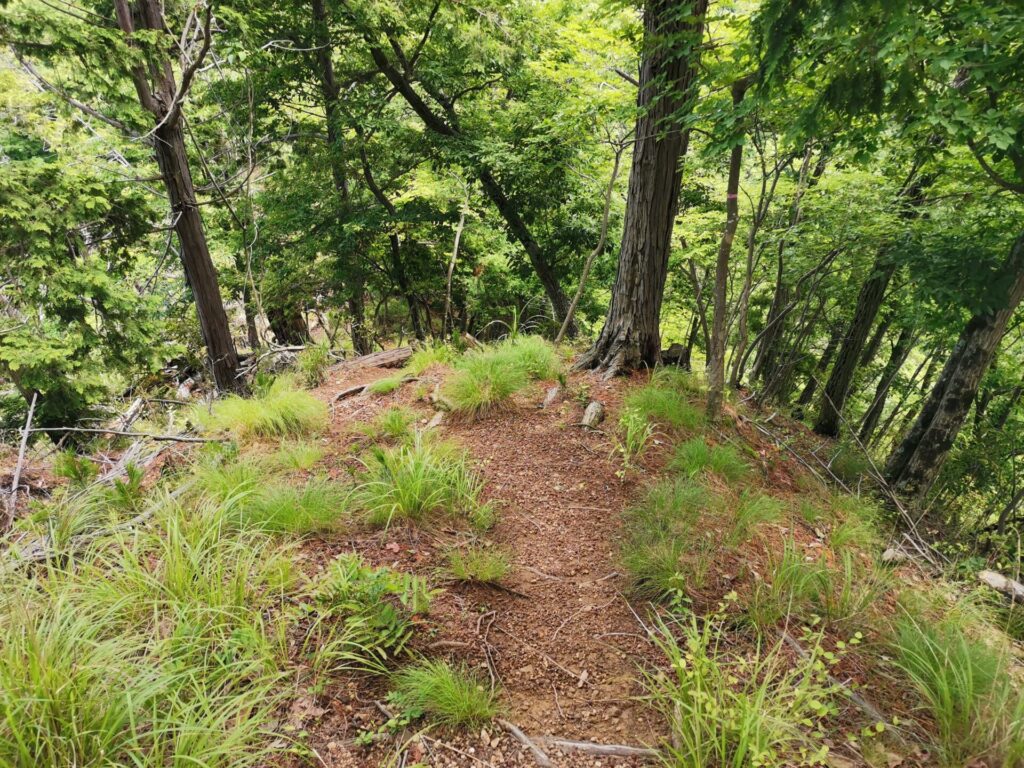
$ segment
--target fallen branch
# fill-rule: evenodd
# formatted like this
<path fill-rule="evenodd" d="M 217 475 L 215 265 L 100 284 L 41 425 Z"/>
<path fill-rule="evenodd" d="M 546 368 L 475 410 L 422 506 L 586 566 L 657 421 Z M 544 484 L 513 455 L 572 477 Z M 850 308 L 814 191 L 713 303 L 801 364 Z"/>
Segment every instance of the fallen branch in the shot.
<path fill-rule="evenodd" d="M 1013 602 L 1024 603 L 1024 584 L 1004 576 L 994 571 L 988 570 L 983 570 L 977 573 L 978 580 L 995 590 L 1000 592 L 1009 597 Z"/>
<path fill-rule="evenodd" d="M 34 391 L 27 416 L 25 425 L 22 431 L 22 437 L 18 457 L 13 476 L 11 488 L 7 501 L 7 507 L 0 533 L 4 533 L 13 525 L 16 509 L 16 500 L 28 442 L 28 437 L 31 430 L 31 425 L 38 396 L 38 392 Z"/>
<path fill-rule="evenodd" d="M 34 428 L 27 431 L 35 433 L 68 432 L 146 438 L 158 441 L 166 441 L 190 443 L 226 442 L 229 438 L 206 438 L 183 435 L 169 435 L 132 431 L 124 431 L 102 428 L 58 427 L 50 428 Z"/>
<path fill-rule="evenodd" d="M 338 367 L 345 370 L 354 370 L 367 367 L 396 367 L 406 362 L 413 355 L 413 349 L 410 345 L 390 350 L 386 350 L 361 356 L 341 363 Z"/>
<path fill-rule="evenodd" d="M 554 768 L 553 764 L 545 752 L 538 747 L 523 731 L 513 724 L 506 720 L 500 718 L 496 721 L 514 737 L 519 741 L 530 751 L 538 765 L 544 768 Z"/>
<path fill-rule="evenodd" d="M 536 741 L 550 748 L 566 751 L 577 751 L 600 756 L 627 757 L 656 758 L 661 754 L 656 749 L 633 746 L 570 740 L 553 737 L 537 737 Z"/>

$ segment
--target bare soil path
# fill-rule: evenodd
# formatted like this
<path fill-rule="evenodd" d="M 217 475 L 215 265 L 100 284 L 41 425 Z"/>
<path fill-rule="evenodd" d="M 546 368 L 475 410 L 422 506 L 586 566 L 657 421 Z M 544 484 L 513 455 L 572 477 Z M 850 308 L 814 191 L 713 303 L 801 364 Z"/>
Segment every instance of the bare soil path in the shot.
<path fill-rule="evenodd" d="M 449 420 L 439 428 L 442 437 L 466 448 L 486 480 L 486 496 L 500 504 L 499 522 L 483 538 L 508 553 L 514 565 L 503 589 L 477 585 L 450 584 L 434 603 L 427 624 L 417 634 L 417 650 L 474 665 L 500 685 L 507 719 L 532 738 L 553 737 L 614 744 L 649 745 L 658 742 L 658 722 L 640 701 L 640 666 L 652 651 L 638 620 L 622 594 L 624 583 L 617 560 L 621 511 L 637 493 L 637 481 L 618 479 L 608 436 L 577 427 L 584 405 L 567 397 L 546 410 L 538 407 L 545 393 L 539 388 L 520 398 L 515 407 L 472 422 Z M 390 763 L 462 766 L 536 766 L 527 749 L 496 724 L 478 734 L 434 732 L 403 747 L 399 736 L 369 749 L 353 746 L 352 738 L 385 720 L 376 703 L 385 695 L 381 681 L 350 681 L 327 685 L 294 719 L 325 766 L 375 766 Z M 312 542 L 302 554 L 317 567 L 343 551 L 359 550 L 368 561 L 437 577 L 446 549 L 468 533 L 442 527 L 436 530 L 409 527 Z M 334 404 L 328 450 L 331 474 L 340 475 L 357 464 L 352 426 L 395 404 L 416 407 L 426 424 L 433 411 L 416 397 L 433 386 L 428 373 L 421 382 L 408 384 L 389 396 L 361 395 Z M 641 765 L 641 759 L 598 756 L 544 747 L 553 763 L 560 766 Z M 338 373 L 318 392 L 326 401 L 348 387 L 388 375 L 390 370 L 369 369 Z M 612 419 L 626 381 L 604 383 L 582 378 L 570 383 L 569 392 L 585 380 L 592 396 L 607 404 Z"/>

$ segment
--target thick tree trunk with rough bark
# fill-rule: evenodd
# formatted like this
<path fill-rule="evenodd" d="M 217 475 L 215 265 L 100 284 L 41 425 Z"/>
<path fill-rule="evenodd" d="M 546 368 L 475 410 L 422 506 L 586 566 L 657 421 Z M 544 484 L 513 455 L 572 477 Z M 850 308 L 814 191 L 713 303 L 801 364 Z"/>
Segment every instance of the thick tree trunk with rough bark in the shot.
<path fill-rule="evenodd" d="M 301 310 L 295 307 L 275 307 L 267 309 L 267 318 L 269 326 L 274 335 L 276 343 L 283 346 L 304 345 L 309 341 L 309 332 L 307 323 Z"/>
<path fill-rule="evenodd" d="M 645 48 L 638 89 L 638 115 L 628 190 L 626 214 L 616 277 L 606 321 L 597 341 L 578 361 L 576 367 L 594 369 L 612 375 L 624 370 L 656 365 L 660 359 L 660 315 L 681 177 L 680 159 L 685 155 L 688 135 L 680 126 L 681 117 L 692 108 L 694 83 L 700 56 L 707 0 L 696 0 L 692 3 L 675 3 L 664 0 L 649 0 L 644 10 Z"/>
<path fill-rule="evenodd" d="M 995 308 L 975 315 L 969 320 L 928 398 L 910 430 L 889 457 L 885 470 L 887 478 L 897 491 L 910 498 L 919 500 L 928 492 L 965 420 L 977 393 L 980 382 L 991 363 L 1011 317 L 1024 295 L 1024 234 L 1017 238 L 1005 263 L 992 285 L 1003 294 L 992 304 Z"/>
<path fill-rule="evenodd" d="M 888 360 L 882 371 L 871 403 L 862 420 L 859 432 L 859 440 L 865 445 L 869 443 L 883 413 L 890 388 L 912 349 L 915 336 L 913 328 L 903 326 Z"/>

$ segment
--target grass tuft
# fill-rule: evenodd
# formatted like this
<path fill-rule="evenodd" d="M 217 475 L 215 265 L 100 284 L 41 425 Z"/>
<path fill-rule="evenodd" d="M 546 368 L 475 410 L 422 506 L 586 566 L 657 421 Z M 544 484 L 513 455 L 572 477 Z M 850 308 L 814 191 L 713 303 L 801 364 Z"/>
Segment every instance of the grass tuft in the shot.
<path fill-rule="evenodd" d="M 970 637 L 962 626 L 951 621 L 931 625 L 908 616 L 898 622 L 894 641 L 895 661 L 917 689 L 936 728 L 938 756 L 942 765 L 950 767 L 973 764 L 1016 765 L 1024 758 L 1024 698 L 1015 689 L 1007 652 Z"/>
<path fill-rule="evenodd" d="M 323 384 L 326 380 L 326 373 L 331 363 L 329 346 L 325 343 L 310 344 L 298 354 L 295 363 L 295 369 L 301 382 L 308 388 L 314 388 Z"/>
<path fill-rule="evenodd" d="M 309 470 L 323 458 L 324 452 L 320 446 L 312 442 L 300 441 L 296 440 L 282 443 L 272 457 L 273 463 L 277 466 L 287 469 L 303 471 Z"/>
<path fill-rule="evenodd" d="M 399 670 L 393 677 L 393 690 L 390 700 L 411 716 L 424 716 L 431 721 L 441 725 L 453 727 L 477 727 L 487 723 L 499 714 L 496 694 L 489 689 L 485 680 L 462 664 L 456 665 L 437 660 L 423 660 Z"/>
<path fill-rule="evenodd" d="M 682 393 L 677 390 L 658 385 L 653 383 L 632 390 L 624 399 L 624 408 L 641 414 L 644 419 L 667 427 L 692 430 L 698 428 L 703 422 L 703 416 L 700 410 L 693 406 Z"/>
<path fill-rule="evenodd" d="M 740 456 L 735 448 L 726 444 L 710 446 L 700 437 L 683 442 L 677 447 L 670 465 L 672 469 L 693 477 L 705 470 L 712 471 L 730 482 L 737 482 L 744 479 L 750 472 L 749 466 Z"/>
<path fill-rule="evenodd" d="M 283 437 L 298 437 L 321 431 L 326 425 L 328 412 L 327 405 L 309 393 L 296 389 L 289 378 L 283 377 L 275 380 L 265 392 L 252 398 L 231 395 L 213 403 L 209 410 L 202 407 L 193 408 L 190 413 L 190 420 L 207 430 L 215 432 L 227 432 L 242 440 Z"/>
<path fill-rule="evenodd" d="M 348 491 L 330 480 L 317 478 L 300 485 L 277 483 L 262 488 L 234 506 L 233 521 L 245 528 L 254 528 L 269 533 L 279 534 L 283 533 L 302 534 L 336 531 L 347 522 Z"/>
<path fill-rule="evenodd" d="M 487 584 L 497 584 L 507 575 L 510 565 L 508 556 L 502 551 L 484 547 L 476 546 L 463 549 L 454 549 L 447 554 L 447 571 L 453 579 L 463 582 L 473 582 Z"/>
<path fill-rule="evenodd" d="M 419 521 L 434 513 L 461 514 L 475 522 L 482 506 L 478 500 L 483 486 L 482 479 L 469 465 L 466 455 L 449 444 L 430 441 L 419 433 L 411 442 L 391 448 L 374 447 L 371 460 L 365 462 L 366 472 L 354 495 L 355 505 L 363 511 L 371 525 L 386 527 L 396 520 Z"/>
<path fill-rule="evenodd" d="M 455 363 L 456 371 L 442 386 L 442 396 L 454 412 L 475 418 L 506 404 L 513 395 L 527 386 L 531 380 L 547 380 L 556 378 L 563 373 L 562 362 L 552 346 L 540 337 L 519 336 L 493 346 L 469 352 Z"/>

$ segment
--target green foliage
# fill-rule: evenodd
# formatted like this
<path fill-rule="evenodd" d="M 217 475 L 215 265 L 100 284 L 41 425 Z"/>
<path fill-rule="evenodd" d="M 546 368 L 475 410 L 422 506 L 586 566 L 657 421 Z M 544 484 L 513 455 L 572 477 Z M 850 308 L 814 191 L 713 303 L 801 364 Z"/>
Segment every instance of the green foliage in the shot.
<path fill-rule="evenodd" d="M 392 406 L 379 414 L 368 427 L 368 433 L 394 440 L 411 438 L 413 434 L 409 427 L 419 418 L 417 412 L 409 408 L 398 406 Z"/>
<path fill-rule="evenodd" d="M 451 515 L 462 515 L 474 522 L 485 520 L 489 515 L 483 511 L 488 505 L 480 503 L 479 497 L 483 486 L 482 479 L 469 465 L 466 455 L 449 444 L 430 441 L 418 433 L 411 442 L 390 448 L 373 447 L 370 460 L 364 463 L 366 470 L 354 494 L 354 504 L 364 512 L 371 525 L 387 527 L 397 520 L 422 521 L 430 515 L 441 512 Z"/>
<path fill-rule="evenodd" d="M 334 669 L 366 669 L 384 673 L 388 661 L 404 652 L 414 632 L 413 617 L 429 612 L 431 600 L 438 594 L 420 577 L 386 568 L 374 568 L 365 564 L 358 555 L 344 555 L 336 559 L 328 571 L 315 586 L 314 594 L 318 618 L 307 640 L 307 648 L 319 665 Z"/>
<path fill-rule="evenodd" d="M 308 388 L 312 388 L 322 385 L 326 380 L 326 372 L 331 363 L 329 344 L 324 343 L 309 345 L 298 354 L 295 363 L 295 368 L 301 382 Z"/>
<path fill-rule="evenodd" d="M 348 522 L 348 490 L 329 480 L 323 479 L 312 479 L 299 486 L 279 482 L 268 485 L 261 483 L 257 491 L 233 503 L 232 521 L 246 528 L 254 528 L 269 533 L 304 534 L 337 531 Z"/>
<path fill-rule="evenodd" d="M 376 380 L 367 386 L 367 391 L 371 393 L 379 395 L 388 394 L 400 388 L 406 380 L 404 374 L 395 374 L 395 375 Z"/>
<path fill-rule="evenodd" d="M 829 464 L 830 469 L 835 475 L 848 484 L 856 484 L 866 476 L 870 468 L 869 459 L 861 448 L 855 444 L 841 443 L 838 447 Z"/>
<path fill-rule="evenodd" d="M 53 471 L 56 476 L 68 479 L 72 486 L 80 488 L 85 487 L 97 477 L 98 469 L 95 463 L 89 457 L 79 456 L 72 448 L 58 453 L 52 464 Z"/>
<path fill-rule="evenodd" d="M 818 733 L 838 710 L 835 703 L 843 690 L 829 679 L 828 670 L 834 658 L 822 648 L 822 636 L 809 634 L 802 639 L 808 655 L 791 666 L 781 640 L 746 654 L 730 651 L 725 617 L 721 613 L 700 622 L 695 615 L 667 622 L 660 620 L 653 641 L 669 663 L 667 672 L 647 675 L 647 687 L 656 710 L 662 715 L 671 735 L 664 749 L 666 765 L 685 767 L 762 765 L 767 766 L 808 766 L 821 764 L 828 752 Z"/>
<path fill-rule="evenodd" d="M 794 618 L 798 620 L 810 619 L 810 604 L 822 591 L 825 568 L 820 561 L 808 560 L 795 542 L 787 539 L 781 554 L 772 554 L 765 579 L 757 581 L 744 607 L 748 620 L 763 633 L 772 633 L 783 619 Z"/>
<path fill-rule="evenodd" d="M 698 428 L 703 422 L 703 416 L 700 410 L 693 406 L 679 390 L 668 388 L 660 383 L 667 377 L 663 376 L 653 380 L 650 384 L 634 389 L 625 397 L 623 405 L 625 411 L 635 411 L 648 421 L 669 427 L 692 430 Z"/>
<path fill-rule="evenodd" d="M 951 768 L 980 760 L 1006 766 L 1014 765 L 1024 754 L 1024 698 L 1015 686 L 1006 649 L 993 648 L 982 641 L 969 636 L 964 625 L 946 621 L 935 626 L 908 615 L 898 623 L 894 641 L 895 661 L 917 689 L 936 728 L 937 746 L 942 764 Z"/>
<path fill-rule="evenodd" d="M 415 350 L 403 368 L 403 374 L 408 376 L 419 377 L 432 366 L 449 364 L 454 358 L 452 348 L 446 345 L 436 345 L 423 347 Z"/>
<path fill-rule="evenodd" d="M 837 554 L 838 563 L 832 568 L 827 568 L 822 571 L 823 582 L 816 601 L 823 616 L 829 623 L 845 626 L 864 621 L 865 617 L 878 606 L 880 600 L 893 588 L 893 580 L 889 572 L 873 563 L 865 564 L 859 555 L 849 549 Z"/>
<path fill-rule="evenodd" d="M 726 543 L 730 546 L 737 546 L 749 539 L 757 527 L 763 524 L 776 521 L 782 517 L 784 510 L 783 502 L 758 492 L 746 491 L 741 495 L 732 525 L 726 537 Z"/>
<path fill-rule="evenodd" d="M 464 664 L 454 665 L 444 661 L 426 659 L 400 669 L 392 678 L 393 689 L 390 700 L 404 710 L 415 715 L 425 716 L 431 721 L 445 726 L 472 728 L 486 724 L 500 713 L 496 695 L 478 674 L 469 670 Z"/>
<path fill-rule="evenodd" d="M 324 452 L 322 448 L 310 441 L 295 440 L 281 443 L 277 450 L 271 457 L 274 464 L 286 469 L 306 471 L 312 468 L 323 458 Z"/>
<path fill-rule="evenodd" d="M 737 482 L 742 480 L 749 474 L 750 468 L 731 445 L 726 444 L 709 446 L 703 438 L 697 437 L 678 445 L 670 465 L 672 469 L 692 477 L 706 469 L 719 475 L 730 482 Z"/>
<path fill-rule="evenodd" d="M 476 418 L 493 409 L 505 405 L 514 394 L 526 387 L 530 380 L 548 380 L 556 378 L 562 373 L 563 366 L 552 346 L 541 338 L 532 336 L 518 336 L 490 347 L 469 352 L 457 361 L 455 373 L 447 379 L 442 389 L 442 399 L 450 405 L 453 412 L 460 413 Z"/>
<path fill-rule="evenodd" d="M 509 557 L 503 552 L 490 547 L 472 546 L 467 548 L 452 549 L 447 555 L 447 570 L 451 577 L 458 581 L 491 584 L 499 583 L 508 573 L 510 566 Z"/>
<path fill-rule="evenodd" d="M 286 378 L 279 378 L 272 383 L 267 391 L 250 398 L 231 395 L 213 403 L 208 410 L 197 406 L 190 411 L 190 419 L 205 429 L 215 432 L 228 432 L 240 440 L 281 437 L 298 437 L 318 432 L 327 425 L 327 406 L 320 400 L 305 392 L 294 388 L 291 381 Z"/>
<path fill-rule="evenodd" d="M 640 411 L 630 408 L 622 410 L 619 420 L 619 433 L 616 437 L 615 448 L 622 457 L 624 471 L 633 468 L 637 459 L 643 455 L 654 436 L 654 427 Z"/>
<path fill-rule="evenodd" d="M 623 563 L 629 575 L 633 592 L 639 596 L 657 600 L 671 598 L 687 588 L 701 588 L 711 564 L 711 557 L 716 544 L 701 521 L 717 515 L 719 511 L 707 489 L 687 479 L 665 480 L 652 486 L 641 501 L 628 509 L 624 516 L 625 537 L 621 554 Z"/>

